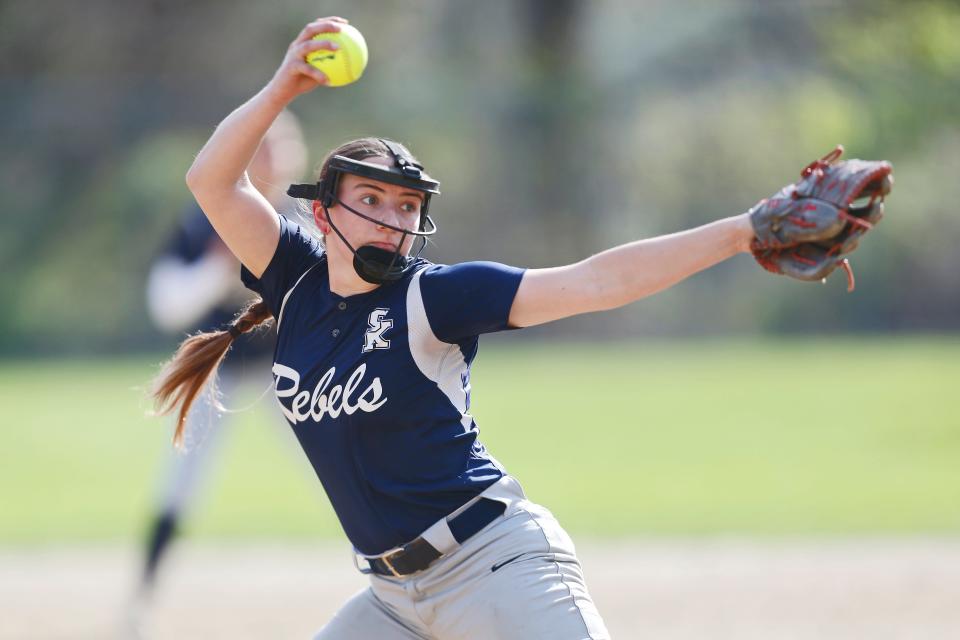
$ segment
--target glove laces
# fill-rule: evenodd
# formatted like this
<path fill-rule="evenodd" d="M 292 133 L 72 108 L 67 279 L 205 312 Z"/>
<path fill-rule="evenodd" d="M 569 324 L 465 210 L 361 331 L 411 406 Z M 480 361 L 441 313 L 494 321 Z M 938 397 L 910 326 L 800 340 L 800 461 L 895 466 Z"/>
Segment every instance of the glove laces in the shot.
<path fill-rule="evenodd" d="M 843 145 L 838 144 L 833 150 L 819 159 L 812 162 L 803 169 L 801 173 L 801 177 L 805 178 L 816 172 L 822 177 L 824 169 L 840 158 L 844 151 Z"/>
<path fill-rule="evenodd" d="M 824 176 L 824 170 L 841 157 L 844 152 L 844 145 L 838 144 L 833 150 L 819 159 L 813 161 L 802 170 L 801 177 L 806 178 L 815 174 L 819 182 Z M 858 216 L 850 214 L 845 208 L 839 211 L 840 217 L 852 225 L 860 227 L 866 231 L 873 229 L 874 225 L 870 222 Z M 844 270 L 847 280 L 847 291 L 852 292 L 855 288 L 855 278 L 852 268 L 848 259 L 844 258 L 838 261 L 840 267 Z M 875 193 L 871 195 L 868 208 L 873 206 L 879 194 Z M 831 252 L 839 251 L 840 245 L 831 248 Z M 826 277 L 821 282 L 826 283 Z"/>

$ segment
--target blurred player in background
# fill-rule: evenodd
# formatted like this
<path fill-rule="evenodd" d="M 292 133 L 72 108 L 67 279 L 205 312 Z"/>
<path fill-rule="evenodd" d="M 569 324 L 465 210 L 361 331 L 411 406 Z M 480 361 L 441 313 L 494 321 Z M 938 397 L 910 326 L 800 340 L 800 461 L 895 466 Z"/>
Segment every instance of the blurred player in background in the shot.
<path fill-rule="evenodd" d="M 220 239 L 199 207 L 194 203 L 181 219 L 172 238 L 150 269 L 146 290 L 149 315 L 158 329 L 174 335 L 222 328 L 232 320 L 238 307 L 250 299 L 251 294 L 238 279 L 240 264 Z M 138 600 L 145 600 L 153 590 L 159 565 L 194 499 L 222 441 L 223 424 L 216 400 L 208 389 L 189 413 L 184 450 L 173 454 L 166 465 L 151 519 L 138 591 Z M 292 200 L 285 195 L 286 186 L 301 176 L 306 168 L 306 149 L 299 123 L 291 113 L 285 111 L 268 132 L 248 168 L 252 182 L 274 207 L 283 210 L 291 209 Z M 222 399 L 232 399 L 246 372 L 257 379 L 268 371 L 276 336 L 274 329 L 246 335 L 234 343 L 230 361 L 219 370 L 218 385 Z M 263 377 L 264 389 L 270 382 L 269 378 Z"/>

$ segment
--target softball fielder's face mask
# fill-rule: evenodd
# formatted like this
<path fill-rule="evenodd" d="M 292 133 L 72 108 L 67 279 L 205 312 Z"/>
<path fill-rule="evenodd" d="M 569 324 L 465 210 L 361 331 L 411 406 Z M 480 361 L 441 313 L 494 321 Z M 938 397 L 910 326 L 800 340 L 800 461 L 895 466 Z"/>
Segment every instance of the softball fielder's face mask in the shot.
<path fill-rule="evenodd" d="M 287 192 L 291 197 L 319 201 L 330 226 L 353 254 L 353 264 L 356 272 L 363 280 L 375 284 L 381 284 L 398 280 L 410 271 L 426 244 L 427 238 L 436 232 L 437 227 L 428 214 L 430 195 L 439 194 L 439 183 L 428 176 L 421 165 L 414 162 L 392 141 L 382 140 L 390 151 L 394 161 L 392 167 L 353 159 L 338 155 L 331 157 L 324 179 L 315 184 L 303 184 L 291 185 Z M 337 195 L 340 178 L 345 173 L 409 188 L 424 193 L 417 230 L 400 228 L 368 216 L 345 204 Z M 346 210 L 372 223 L 401 233 L 402 237 L 393 251 L 374 246 L 353 247 L 332 221 L 328 209 L 336 203 Z M 419 248 L 410 256 L 402 255 L 402 249 L 408 236 L 421 240 Z"/>

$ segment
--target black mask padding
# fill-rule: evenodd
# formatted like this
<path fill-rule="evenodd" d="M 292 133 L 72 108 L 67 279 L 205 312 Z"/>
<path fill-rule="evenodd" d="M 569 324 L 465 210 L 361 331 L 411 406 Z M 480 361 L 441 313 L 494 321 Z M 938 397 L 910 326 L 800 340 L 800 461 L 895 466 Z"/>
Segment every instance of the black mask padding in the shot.
<path fill-rule="evenodd" d="M 354 251 L 353 266 L 358 275 L 367 282 L 374 284 L 396 281 L 403 277 L 413 262 L 412 258 L 404 256 L 399 256 L 397 252 L 391 251 L 378 247 L 366 245 L 360 247 Z"/>

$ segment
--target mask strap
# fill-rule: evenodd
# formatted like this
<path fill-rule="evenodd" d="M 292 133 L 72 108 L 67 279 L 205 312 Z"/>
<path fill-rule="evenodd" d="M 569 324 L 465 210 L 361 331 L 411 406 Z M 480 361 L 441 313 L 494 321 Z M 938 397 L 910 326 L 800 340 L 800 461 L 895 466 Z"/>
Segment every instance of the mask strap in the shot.
<path fill-rule="evenodd" d="M 329 214 L 328 207 L 324 205 L 322 205 L 323 210 L 326 218 L 331 227 L 338 236 L 344 243 L 353 254 L 356 255 L 356 251 L 350 243 L 346 239 L 344 236 L 334 224 Z"/>
<path fill-rule="evenodd" d="M 380 265 L 372 264 L 360 256 L 357 251 L 346 239 L 333 222 L 327 206 L 322 206 L 326 218 L 331 227 L 340 239 L 341 239 L 351 252 L 355 259 L 360 261 L 367 269 L 374 270 L 379 270 Z M 401 230 L 403 234 L 399 244 L 388 266 L 382 271 L 388 275 L 394 268 L 398 261 L 406 258 L 406 256 L 401 256 L 402 248 L 407 236 L 410 235 L 417 235 L 425 240 L 417 254 L 418 258 L 426 244 L 426 237 L 405 230 Z M 354 210 L 337 199 L 337 202 L 352 212 Z M 408 267 L 404 267 L 401 272 L 405 271 Z"/>

